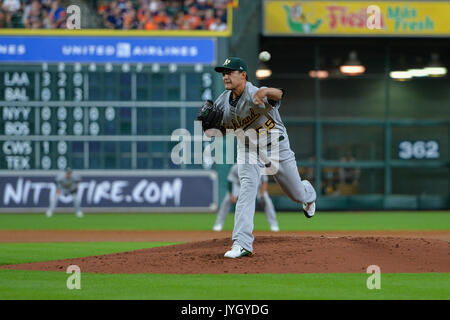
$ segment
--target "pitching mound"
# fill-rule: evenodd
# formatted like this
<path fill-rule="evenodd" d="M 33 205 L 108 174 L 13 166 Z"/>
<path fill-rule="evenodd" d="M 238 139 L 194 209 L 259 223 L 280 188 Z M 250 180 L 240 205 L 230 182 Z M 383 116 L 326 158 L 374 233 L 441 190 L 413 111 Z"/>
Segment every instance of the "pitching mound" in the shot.
<path fill-rule="evenodd" d="M 103 273 L 149 273 L 194 274 L 254 273 L 364 273 L 369 265 L 378 265 L 384 273 L 395 273 L 450 272 L 450 249 L 447 240 L 382 237 L 335 237 L 257 236 L 254 243 L 254 252 L 253 256 L 236 259 L 223 258 L 223 254 L 231 247 L 231 239 L 218 239 L 112 254 L 73 259 L 4 266 L 1 268 L 28 270 L 48 270 L 65 271 L 69 265 L 78 265 L 82 272 Z"/>

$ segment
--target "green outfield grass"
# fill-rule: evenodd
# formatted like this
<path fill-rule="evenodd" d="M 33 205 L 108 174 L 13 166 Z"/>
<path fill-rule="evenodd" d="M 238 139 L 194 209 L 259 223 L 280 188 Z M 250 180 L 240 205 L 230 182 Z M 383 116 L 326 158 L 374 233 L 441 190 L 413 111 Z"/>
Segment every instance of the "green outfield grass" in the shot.
<path fill-rule="evenodd" d="M 71 214 L 57 214 L 51 218 L 46 218 L 44 214 L 0 214 L 0 229 L 5 230 L 211 230 L 216 218 L 215 214 L 180 214 L 86 214 L 84 218 L 80 219 Z M 281 230 L 288 231 L 302 230 L 307 231 L 342 230 L 450 230 L 450 211 L 422 212 L 357 212 L 353 213 L 331 212 L 318 212 L 313 219 L 306 219 L 302 213 L 279 213 L 278 218 Z M 255 230 L 269 230 L 269 226 L 263 213 L 256 213 L 255 218 Z M 232 230 L 234 217 L 231 213 L 227 218 L 224 230 Z"/>
<path fill-rule="evenodd" d="M 442 284 L 450 282 L 450 274 L 381 274 L 381 290 L 369 290 L 366 285 L 368 274 L 287 274 L 203 275 L 126 274 L 112 275 L 81 273 L 81 290 L 70 290 L 65 286 L 69 275 L 63 272 L 22 271 L 0 270 L 0 299 L 124 299 L 213 300 L 223 299 L 228 300 L 260 300 L 339 299 L 450 299 L 450 287 Z"/>
<path fill-rule="evenodd" d="M 0 270 L 0 299 L 166 299 L 171 300 L 222 299 L 226 300 L 277 299 L 295 300 L 300 299 L 450 299 L 450 273 L 395 274 L 381 274 L 381 290 L 369 290 L 366 286 L 368 274 L 279 274 L 211 275 L 127 274 L 113 275 L 82 273 L 81 290 L 70 290 L 65 287 L 68 276 L 65 272 L 6 270 Z M 211 230 L 215 218 L 214 214 L 88 214 L 81 220 L 70 214 L 58 214 L 49 219 L 42 214 L 0 214 L 0 230 Z M 450 211 L 432 212 L 373 212 L 361 213 L 320 212 L 312 219 L 305 219 L 301 213 L 280 213 L 278 217 L 281 229 L 286 231 L 291 230 L 319 231 L 328 230 L 450 230 Z M 72 258 L 127 251 L 171 244 L 158 242 L 73 242 L 69 243 L 0 243 L 0 265 Z M 255 218 L 255 230 L 269 230 L 264 214 L 258 213 Z M 231 231 L 233 224 L 233 215 L 229 214 L 224 228 Z"/>
<path fill-rule="evenodd" d="M 149 242 L 71 242 L 69 243 L 0 243 L 0 265 L 15 264 L 43 261 L 66 259 L 106 254 L 136 250 L 173 244 L 175 243 Z"/>

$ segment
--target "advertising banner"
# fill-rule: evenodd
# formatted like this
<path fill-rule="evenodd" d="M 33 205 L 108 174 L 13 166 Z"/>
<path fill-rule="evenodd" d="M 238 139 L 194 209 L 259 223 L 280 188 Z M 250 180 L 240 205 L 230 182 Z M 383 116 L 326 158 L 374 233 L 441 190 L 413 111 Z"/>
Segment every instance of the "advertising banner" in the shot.
<path fill-rule="evenodd" d="M 0 62 L 66 62 L 125 63 L 152 63 L 203 64 L 214 65 L 216 60 L 216 41 L 212 38 L 163 38 L 157 37 L 153 38 L 111 37 L 70 37 L 38 36 L 1 36 L 0 41 Z"/>
<path fill-rule="evenodd" d="M 215 211 L 217 207 L 217 175 L 215 171 L 209 170 L 159 170 L 141 171 L 73 171 L 82 178 L 75 196 L 81 198 L 81 206 L 83 211 L 90 212 L 183 212 Z M 0 212 L 44 212 L 48 209 L 50 202 L 50 195 L 56 190 L 55 178 L 59 171 L 10 171 L 8 172 L 0 172 Z M 61 211 L 68 212 L 73 211 L 73 196 L 69 194 L 59 196 L 56 212 Z"/>
<path fill-rule="evenodd" d="M 450 14 L 450 3 L 445 1 L 344 1 L 265 1 L 264 12 L 264 35 L 319 36 L 431 36 L 450 37 L 450 24 L 448 23 Z"/>

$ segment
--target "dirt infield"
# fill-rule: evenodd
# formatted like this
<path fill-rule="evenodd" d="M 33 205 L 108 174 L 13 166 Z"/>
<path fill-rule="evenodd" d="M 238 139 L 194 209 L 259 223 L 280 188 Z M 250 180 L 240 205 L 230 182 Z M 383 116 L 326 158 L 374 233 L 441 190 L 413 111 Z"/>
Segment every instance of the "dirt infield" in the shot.
<path fill-rule="evenodd" d="M 214 232 L 212 231 L 152 231 L 94 230 L 0 230 L 0 242 L 96 242 L 104 241 L 109 242 L 113 241 L 122 242 L 145 242 L 150 241 L 173 242 L 190 242 L 207 240 L 221 238 L 231 237 L 231 231 Z M 280 236 L 303 237 L 307 236 L 318 237 L 322 236 L 339 237 L 345 236 L 360 237 L 390 237 L 440 239 L 446 241 L 450 241 L 450 231 L 441 230 L 443 231 L 294 231 L 292 232 L 286 231 L 275 233 L 267 231 L 255 231 L 254 236 Z"/>
<path fill-rule="evenodd" d="M 109 241 L 190 241 L 183 244 L 111 254 L 72 259 L 15 265 L 1 266 L 7 269 L 65 271 L 69 265 L 78 265 L 83 272 L 104 273 L 158 273 L 183 274 L 274 273 L 364 273 L 369 265 L 378 265 L 384 273 L 395 273 L 450 272 L 450 259 L 449 232 L 368 232 L 287 232 L 281 233 L 255 232 L 254 255 L 238 259 L 227 259 L 222 256 L 231 246 L 230 232 L 216 233 L 212 232 L 140 231 L 135 232 L 93 231 L 48 231 L 46 238 L 43 231 L 7 231 L 12 233 L 6 240 L 6 232 L 0 232 L 0 241 L 16 242 L 34 239 L 38 241 Z"/>

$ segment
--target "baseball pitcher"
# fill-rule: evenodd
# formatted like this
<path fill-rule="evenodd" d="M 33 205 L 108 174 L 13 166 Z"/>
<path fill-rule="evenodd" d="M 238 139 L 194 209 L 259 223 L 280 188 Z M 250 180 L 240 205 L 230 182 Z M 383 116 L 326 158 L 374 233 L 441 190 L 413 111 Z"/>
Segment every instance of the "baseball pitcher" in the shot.
<path fill-rule="evenodd" d="M 254 130 L 255 134 L 260 137 L 272 135 L 278 136 L 278 158 L 277 169 L 273 175 L 275 179 L 285 193 L 294 201 L 302 205 L 302 209 L 306 218 L 311 218 L 315 213 L 316 192 L 310 182 L 301 179 L 298 170 L 294 152 L 290 148 L 288 135 L 279 113 L 282 98 L 285 90 L 275 88 L 263 87 L 259 88 L 250 83 L 247 76 L 248 68 L 245 61 L 236 57 L 230 57 L 221 65 L 216 67 L 215 71 L 221 73 L 224 85 L 226 90 L 213 102 L 207 102 L 201 107 L 197 119 L 201 121 L 205 134 L 210 135 L 210 129 L 216 129 L 223 133 Z M 238 138 L 238 171 L 241 186 L 236 206 L 234 226 L 232 238 L 233 242 L 232 248 L 225 253 L 225 257 L 234 258 L 251 255 L 253 251 L 253 222 L 255 210 L 255 204 L 261 173 L 261 167 L 271 167 L 272 163 L 262 158 L 257 154 L 258 160 L 256 164 L 252 160 L 251 141 Z M 267 142 L 265 146 L 258 145 L 255 147 L 271 147 Z M 240 150 L 244 150 L 244 156 L 239 154 Z M 243 162 L 239 159 L 250 159 Z"/>

